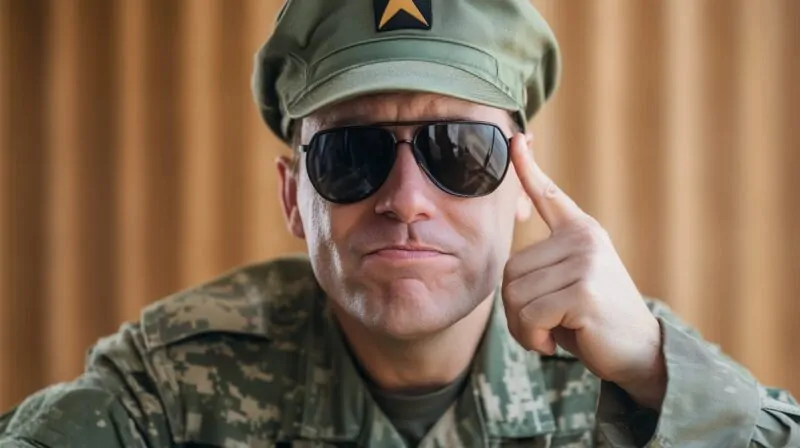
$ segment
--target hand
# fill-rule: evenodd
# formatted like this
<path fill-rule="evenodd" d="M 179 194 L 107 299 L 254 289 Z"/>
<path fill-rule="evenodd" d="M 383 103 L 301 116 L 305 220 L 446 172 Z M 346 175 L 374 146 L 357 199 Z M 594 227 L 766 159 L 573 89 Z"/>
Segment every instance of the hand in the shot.
<path fill-rule="evenodd" d="M 509 328 L 516 340 L 526 349 L 549 355 L 554 353 L 557 344 L 579 358 L 588 369 L 603 380 L 615 383 L 624 389 L 641 405 L 659 409 L 666 387 L 666 370 L 661 349 L 661 335 L 659 323 L 649 310 L 618 255 L 607 233 L 598 222 L 579 208 L 536 164 L 526 145 L 526 137 L 520 134 L 513 139 L 511 157 L 522 186 L 551 232 L 550 237 L 526 248 L 511 257 L 505 267 L 502 290 Z"/>

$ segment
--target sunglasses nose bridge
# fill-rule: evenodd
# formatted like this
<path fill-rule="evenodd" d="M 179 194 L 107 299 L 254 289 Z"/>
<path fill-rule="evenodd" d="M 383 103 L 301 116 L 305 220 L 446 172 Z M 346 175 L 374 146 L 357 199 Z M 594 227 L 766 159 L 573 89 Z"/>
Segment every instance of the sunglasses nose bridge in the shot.
<path fill-rule="evenodd" d="M 395 139 L 395 152 L 399 153 L 402 145 L 407 145 L 409 150 L 411 151 L 413 157 L 419 166 L 422 167 L 426 163 L 419 153 L 419 149 L 416 145 L 416 138 L 412 139 Z"/>
<path fill-rule="evenodd" d="M 419 149 L 416 145 L 416 139 L 395 139 L 395 164 L 400 154 L 401 145 L 407 144 L 414 160 L 423 177 L 431 178 L 431 175 L 427 169 L 425 160 L 420 153 Z M 433 179 L 429 179 L 435 183 L 437 182 Z"/>
<path fill-rule="evenodd" d="M 415 146 L 414 140 L 406 139 L 397 139 L 395 142 L 395 158 L 392 169 L 388 174 L 389 178 L 397 172 L 404 178 L 408 176 L 408 172 L 404 173 L 406 169 L 411 168 L 414 172 L 419 171 L 423 178 L 425 177 L 425 173 L 421 169 L 421 161 Z M 403 154 L 403 146 L 407 146 L 410 154 L 412 163 L 414 164 L 414 168 L 408 167 L 403 167 L 403 162 L 400 161 L 406 158 Z"/>
<path fill-rule="evenodd" d="M 436 212 L 436 206 L 432 197 L 433 191 L 437 187 L 429 182 L 414 155 L 413 149 L 409 147 L 410 152 L 402 151 L 397 147 L 395 163 L 384 184 L 376 192 L 375 212 L 378 214 L 392 216 L 400 221 L 408 223 L 431 218 Z"/>
<path fill-rule="evenodd" d="M 413 150 L 414 142 L 415 141 L 408 139 L 397 139 L 395 142 L 395 146 L 399 151 L 399 147 L 404 144 L 405 144 L 409 145 Z"/>

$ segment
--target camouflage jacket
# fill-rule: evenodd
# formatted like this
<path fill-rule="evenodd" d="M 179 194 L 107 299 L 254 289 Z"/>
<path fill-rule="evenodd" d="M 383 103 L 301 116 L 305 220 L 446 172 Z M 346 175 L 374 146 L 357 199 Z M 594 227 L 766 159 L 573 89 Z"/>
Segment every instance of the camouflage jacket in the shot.
<path fill-rule="evenodd" d="M 118 333 L 100 341 L 89 353 L 85 373 L 73 382 L 52 386 L 35 394 L 0 419 L 0 448 L 63 447 L 129 447 L 404 446 L 400 436 L 370 397 L 345 348 L 342 336 L 326 311 L 326 302 L 306 258 L 286 258 L 238 270 L 203 286 L 172 296 L 145 309 L 138 324 L 125 324 Z M 425 447 L 491 446 L 570 447 L 611 446 L 696 447 L 800 446 L 800 411 L 788 393 L 762 387 L 744 370 L 685 327 L 661 303 L 649 302 L 661 325 L 668 371 L 668 390 L 660 413 L 638 408 L 620 388 L 595 378 L 576 358 L 561 350 L 548 358 L 524 351 L 510 336 L 498 298 L 485 337 L 473 362 L 468 387 L 420 443 Z"/>

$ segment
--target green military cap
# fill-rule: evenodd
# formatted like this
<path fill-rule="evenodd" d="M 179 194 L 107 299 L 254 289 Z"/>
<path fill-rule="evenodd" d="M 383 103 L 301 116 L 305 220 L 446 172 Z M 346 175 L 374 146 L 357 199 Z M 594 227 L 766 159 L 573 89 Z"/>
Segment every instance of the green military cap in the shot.
<path fill-rule="evenodd" d="M 255 100 L 265 121 L 278 136 L 288 143 L 292 122 L 328 105 L 365 94 L 394 91 L 432 92 L 512 111 L 523 128 L 555 90 L 560 72 L 560 56 L 557 42 L 550 28 L 528 0 L 287 0 L 279 14 L 273 34 L 256 55 L 253 85 Z"/>

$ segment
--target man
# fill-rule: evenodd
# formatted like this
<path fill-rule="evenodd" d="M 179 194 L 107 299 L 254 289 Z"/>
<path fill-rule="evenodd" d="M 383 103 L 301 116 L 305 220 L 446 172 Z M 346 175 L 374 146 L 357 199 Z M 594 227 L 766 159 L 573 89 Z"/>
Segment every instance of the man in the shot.
<path fill-rule="evenodd" d="M 554 91 L 559 69 L 559 53 L 552 33 L 527 0 L 293 0 L 283 8 L 275 32 L 256 58 L 255 95 L 269 127 L 298 151 L 278 161 L 281 201 L 289 232 L 307 242 L 309 258 L 286 258 L 240 269 L 210 283 L 161 301 L 144 310 L 140 321 L 99 342 L 90 352 L 85 373 L 76 381 L 43 389 L 0 420 L 0 447 L 341 446 L 531 446 L 536 447 L 627 446 L 800 446 L 800 409 L 786 392 L 760 386 L 748 373 L 686 327 L 660 303 L 643 299 L 618 257 L 607 234 L 541 171 L 530 153 L 531 138 L 523 128 Z M 526 219 L 535 211 L 552 230 L 550 237 L 510 256 L 514 221 Z"/>

